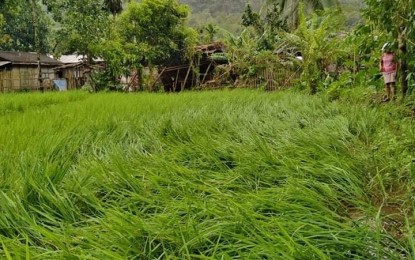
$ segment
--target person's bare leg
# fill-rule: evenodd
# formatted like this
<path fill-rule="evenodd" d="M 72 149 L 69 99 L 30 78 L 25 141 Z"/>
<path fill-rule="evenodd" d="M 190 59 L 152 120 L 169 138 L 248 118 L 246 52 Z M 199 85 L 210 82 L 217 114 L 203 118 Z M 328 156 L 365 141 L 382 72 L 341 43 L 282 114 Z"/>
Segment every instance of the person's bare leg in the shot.
<path fill-rule="evenodd" d="M 393 100 L 396 98 L 396 94 L 395 96 L 396 93 L 395 82 L 393 82 L 389 84 L 390 86 L 390 99 Z"/>
<path fill-rule="evenodd" d="M 385 86 L 386 93 L 386 97 L 385 97 L 384 101 L 388 101 L 390 98 L 391 92 L 390 83 L 386 83 Z"/>

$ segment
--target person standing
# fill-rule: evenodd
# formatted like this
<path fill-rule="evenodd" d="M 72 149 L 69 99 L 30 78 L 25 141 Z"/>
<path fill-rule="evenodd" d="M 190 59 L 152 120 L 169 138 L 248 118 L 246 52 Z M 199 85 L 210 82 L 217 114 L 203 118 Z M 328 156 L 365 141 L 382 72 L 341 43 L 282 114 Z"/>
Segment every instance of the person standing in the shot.
<path fill-rule="evenodd" d="M 391 50 L 391 44 L 389 43 L 385 43 L 382 48 L 382 55 L 380 61 L 380 71 L 382 72 L 385 84 L 386 96 L 384 100 L 382 101 L 387 101 L 395 99 L 396 89 L 396 84 L 395 86 L 396 79 L 397 65 L 394 54 Z"/>

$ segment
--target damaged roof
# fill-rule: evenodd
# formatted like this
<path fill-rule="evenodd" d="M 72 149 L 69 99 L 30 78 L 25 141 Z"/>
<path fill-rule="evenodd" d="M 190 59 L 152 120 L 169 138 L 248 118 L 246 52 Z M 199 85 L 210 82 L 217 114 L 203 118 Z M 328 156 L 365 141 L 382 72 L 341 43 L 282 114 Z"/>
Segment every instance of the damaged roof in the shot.
<path fill-rule="evenodd" d="M 9 62 L 13 64 L 30 65 L 36 65 L 37 63 L 37 53 L 33 52 L 22 52 L 4 51 L 0 51 L 0 62 Z M 49 56 L 42 54 L 40 56 L 40 63 L 43 65 L 60 65 L 63 64 L 59 61 L 49 57 Z"/>
<path fill-rule="evenodd" d="M 220 42 L 215 42 L 213 43 L 202 45 L 197 46 L 194 48 L 196 52 L 207 53 L 205 54 L 210 54 L 218 52 L 225 52 L 226 48 L 224 44 Z"/>

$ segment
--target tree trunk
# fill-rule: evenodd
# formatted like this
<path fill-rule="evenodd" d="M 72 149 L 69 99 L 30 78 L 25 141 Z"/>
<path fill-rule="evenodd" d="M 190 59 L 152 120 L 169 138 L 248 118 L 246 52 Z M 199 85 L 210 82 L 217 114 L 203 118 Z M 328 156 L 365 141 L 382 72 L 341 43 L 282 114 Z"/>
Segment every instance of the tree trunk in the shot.
<path fill-rule="evenodd" d="M 88 65 L 92 65 L 93 63 L 93 59 L 92 55 L 88 50 L 87 57 L 87 63 Z"/>
<path fill-rule="evenodd" d="M 402 91 L 402 95 L 404 98 L 407 94 L 408 89 L 407 70 L 408 68 L 406 58 L 407 60 L 407 50 L 406 41 L 404 33 L 405 28 L 401 25 L 399 32 L 398 38 L 398 42 L 399 46 L 398 45 L 399 51 L 399 63 L 400 79 L 400 83 Z"/>

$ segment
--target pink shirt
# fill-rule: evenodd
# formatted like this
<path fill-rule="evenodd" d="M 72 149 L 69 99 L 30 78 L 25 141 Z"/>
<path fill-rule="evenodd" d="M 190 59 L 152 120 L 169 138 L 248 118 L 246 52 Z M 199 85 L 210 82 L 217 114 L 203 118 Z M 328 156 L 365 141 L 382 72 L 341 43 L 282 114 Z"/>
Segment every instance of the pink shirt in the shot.
<path fill-rule="evenodd" d="M 384 53 L 381 58 L 381 71 L 384 72 L 395 72 L 397 67 L 395 62 L 394 55 L 393 53 Z"/>

